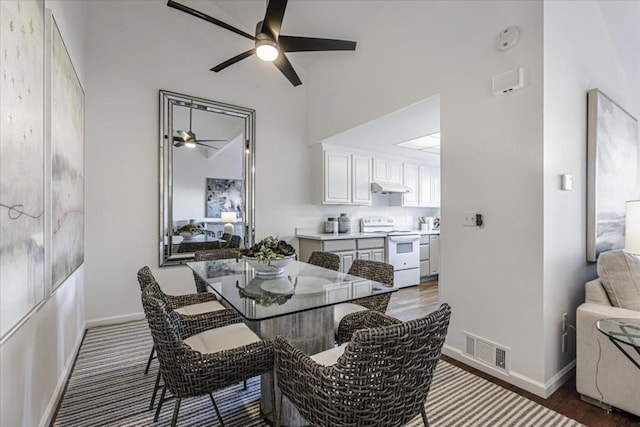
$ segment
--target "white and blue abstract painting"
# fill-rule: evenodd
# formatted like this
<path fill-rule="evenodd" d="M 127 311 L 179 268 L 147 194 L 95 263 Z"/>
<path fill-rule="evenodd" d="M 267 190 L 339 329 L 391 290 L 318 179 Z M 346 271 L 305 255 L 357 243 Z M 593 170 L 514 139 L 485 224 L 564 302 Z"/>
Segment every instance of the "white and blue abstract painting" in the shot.
<path fill-rule="evenodd" d="M 637 120 L 597 89 L 593 89 L 588 93 L 589 113 L 589 125 L 588 148 L 589 159 L 588 170 L 589 175 L 588 202 L 588 218 L 587 257 L 588 261 L 596 261 L 600 253 L 624 248 L 625 211 L 626 201 L 640 198 L 640 150 L 638 142 L 638 129 Z"/>
<path fill-rule="evenodd" d="M 0 5 L 0 51 L 2 55 L 2 65 L 0 69 L 0 188 L 0 336 L 4 336 L 16 326 L 31 310 L 44 300 L 45 292 L 44 267 L 44 146 L 44 1 L 25 1 L 1 0 Z"/>

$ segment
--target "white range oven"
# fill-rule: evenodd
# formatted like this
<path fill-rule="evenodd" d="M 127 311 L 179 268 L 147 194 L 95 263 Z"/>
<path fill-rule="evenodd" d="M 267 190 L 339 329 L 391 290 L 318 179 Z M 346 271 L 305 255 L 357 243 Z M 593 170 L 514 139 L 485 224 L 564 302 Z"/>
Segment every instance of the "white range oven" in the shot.
<path fill-rule="evenodd" d="M 420 280 L 420 235 L 416 232 L 395 229 L 393 218 L 366 217 L 361 219 L 361 231 L 368 233 L 384 233 L 386 236 L 386 248 L 385 261 L 394 266 L 394 285 L 398 287 L 405 287 L 419 284 Z"/>

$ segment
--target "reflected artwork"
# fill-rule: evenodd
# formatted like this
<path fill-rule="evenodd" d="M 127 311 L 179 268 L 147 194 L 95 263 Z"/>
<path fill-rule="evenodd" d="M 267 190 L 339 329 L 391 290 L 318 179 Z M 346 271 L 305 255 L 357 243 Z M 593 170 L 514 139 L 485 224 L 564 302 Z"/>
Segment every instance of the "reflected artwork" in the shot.
<path fill-rule="evenodd" d="M 242 217 L 243 205 L 243 180 L 238 180 L 224 179 L 206 178 L 206 217 L 211 218 L 220 218 L 222 212 L 235 212 L 239 221 Z"/>

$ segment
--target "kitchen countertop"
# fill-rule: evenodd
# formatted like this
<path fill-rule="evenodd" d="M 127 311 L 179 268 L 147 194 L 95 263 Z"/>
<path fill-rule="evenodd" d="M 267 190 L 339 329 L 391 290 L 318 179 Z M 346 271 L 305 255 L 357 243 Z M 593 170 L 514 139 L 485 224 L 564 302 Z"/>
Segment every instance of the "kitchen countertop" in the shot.
<path fill-rule="evenodd" d="M 344 234 L 303 232 L 296 234 L 296 238 L 303 239 L 318 240 L 322 241 L 329 240 L 360 239 L 365 238 L 373 238 L 386 237 L 386 234 L 382 233 L 364 233 L 360 232 Z M 440 235 L 440 230 L 428 231 L 413 230 L 416 234 L 423 235 Z"/>

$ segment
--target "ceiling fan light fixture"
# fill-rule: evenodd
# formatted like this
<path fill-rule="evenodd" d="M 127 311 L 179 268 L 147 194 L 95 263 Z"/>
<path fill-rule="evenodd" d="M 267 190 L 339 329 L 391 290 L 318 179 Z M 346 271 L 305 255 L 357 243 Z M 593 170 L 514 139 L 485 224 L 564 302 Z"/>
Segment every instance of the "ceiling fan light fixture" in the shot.
<path fill-rule="evenodd" d="M 266 39 L 258 40 L 256 42 L 256 53 L 259 59 L 268 62 L 272 62 L 278 58 L 279 54 L 277 43 L 272 40 L 264 38 Z"/>
<path fill-rule="evenodd" d="M 184 142 L 184 146 L 190 148 L 195 148 L 197 145 L 195 141 L 194 140 L 191 140 Z"/>

